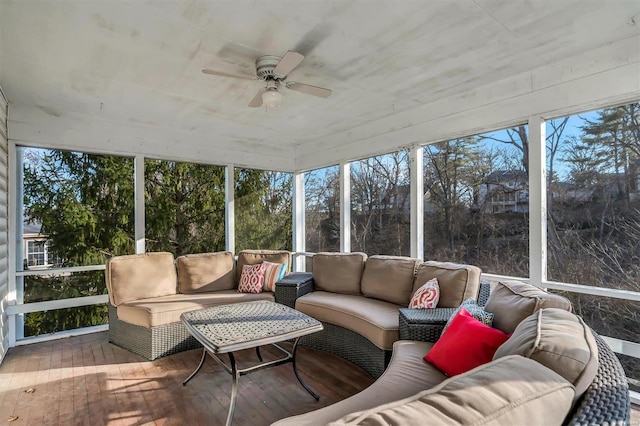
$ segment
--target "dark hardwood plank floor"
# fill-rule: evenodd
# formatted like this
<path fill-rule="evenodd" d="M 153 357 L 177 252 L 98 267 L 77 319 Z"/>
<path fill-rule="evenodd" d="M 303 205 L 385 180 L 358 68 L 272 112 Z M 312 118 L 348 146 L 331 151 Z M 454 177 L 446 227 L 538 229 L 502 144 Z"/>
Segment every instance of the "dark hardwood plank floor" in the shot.
<path fill-rule="evenodd" d="M 185 387 L 180 383 L 193 371 L 201 357 L 201 349 L 176 354 L 150 362 L 108 342 L 107 332 L 103 332 L 54 341 L 11 348 L 0 366 L 0 424 L 29 425 L 223 425 L 226 418 L 231 389 L 231 377 L 213 360 L 208 358 L 202 370 Z M 267 425 L 278 419 L 310 411 L 333 403 L 353 395 L 371 384 L 374 380 L 358 367 L 339 357 L 301 346 L 298 355 L 299 372 L 308 385 L 322 397 L 318 403 L 299 385 L 289 364 L 264 370 L 241 377 L 233 425 Z M 244 367 L 257 361 L 254 349 L 238 353 L 238 360 Z M 640 426 L 640 407 L 632 406 L 631 425 Z M 265 359 L 274 359 L 280 354 L 265 347 L 262 352 Z M 6 422 L 13 417 L 18 417 L 12 422 Z"/>
<path fill-rule="evenodd" d="M 225 421 L 231 393 L 231 377 L 213 359 L 208 358 L 202 370 L 184 387 L 181 382 L 196 368 L 201 356 L 200 349 L 173 355 L 150 362 L 110 343 L 106 332 L 11 348 L 0 366 L 0 423 L 16 425 L 174 425 L 191 424 L 222 425 Z M 301 346 L 297 355 L 299 372 L 305 381 L 321 398 L 318 403 L 300 386 L 289 364 L 263 370 L 240 378 L 234 425 L 267 425 L 278 419 L 310 411 L 333 403 L 360 391 L 372 383 L 373 379 L 358 367 L 339 357 Z M 237 358 L 241 366 L 247 366 L 258 361 L 254 350 L 239 352 Z M 264 359 L 277 359 L 278 351 L 266 347 L 262 349 Z M 12 423 L 6 423 L 11 417 L 18 417 Z"/>

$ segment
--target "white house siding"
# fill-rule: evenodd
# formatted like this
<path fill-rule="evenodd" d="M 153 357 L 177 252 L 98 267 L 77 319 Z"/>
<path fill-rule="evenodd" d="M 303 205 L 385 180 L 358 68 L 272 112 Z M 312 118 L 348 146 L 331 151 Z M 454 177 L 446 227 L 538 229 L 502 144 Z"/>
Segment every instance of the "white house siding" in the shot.
<path fill-rule="evenodd" d="M 7 246 L 8 238 L 8 147 L 8 132 L 7 127 L 8 103 L 0 87 L 0 361 L 5 357 L 9 344 L 9 336 L 8 318 L 6 314 L 9 288 L 8 283 L 8 250 Z"/>

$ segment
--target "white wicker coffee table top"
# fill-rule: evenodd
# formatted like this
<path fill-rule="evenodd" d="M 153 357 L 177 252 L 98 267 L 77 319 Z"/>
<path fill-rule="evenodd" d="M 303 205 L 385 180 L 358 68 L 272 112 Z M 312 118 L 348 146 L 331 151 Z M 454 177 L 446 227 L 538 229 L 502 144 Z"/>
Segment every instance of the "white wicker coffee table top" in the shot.
<path fill-rule="evenodd" d="M 283 305 L 269 301 L 255 301 L 225 305 L 191 311 L 182 314 L 180 318 L 192 335 L 210 351 L 214 353 L 225 353 L 275 343 L 320 331 L 324 328 L 321 323 L 305 314 Z"/>

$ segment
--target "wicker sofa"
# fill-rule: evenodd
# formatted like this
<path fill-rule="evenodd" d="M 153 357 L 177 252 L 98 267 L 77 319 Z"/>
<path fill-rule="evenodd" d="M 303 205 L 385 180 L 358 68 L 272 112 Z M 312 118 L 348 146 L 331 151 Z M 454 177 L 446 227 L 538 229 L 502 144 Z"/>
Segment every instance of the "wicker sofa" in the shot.
<path fill-rule="evenodd" d="M 494 314 L 494 326 L 511 336 L 499 348 L 490 362 L 450 378 L 422 358 L 434 347 L 435 341 L 400 340 L 394 343 L 391 362 L 382 376 L 368 388 L 351 397 L 324 408 L 278 421 L 273 426 L 330 424 L 341 425 L 477 424 L 488 425 L 517 424 L 628 425 L 630 417 L 629 390 L 624 371 L 615 355 L 602 339 L 571 312 L 571 305 L 567 300 L 524 283 L 506 282 L 497 285 L 487 301 L 486 309 Z M 434 330 L 442 331 L 444 323 L 438 318 L 431 324 L 424 316 L 401 331 L 401 338 L 435 336 Z M 410 314 L 406 319 L 410 324 L 413 318 Z"/>
<path fill-rule="evenodd" d="M 391 357 L 394 342 L 399 341 L 399 309 L 407 307 L 413 293 L 423 284 L 432 278 L 437 277 L 440 285 L 440 300 L 437 307 L 453 309 L 469 298 L 477 299 L 480 293 L 480 269 L 474 266 L 439 262 L 423 262 L 419 259 L 397 256 L 368 256 L 363 253 L 316 253 L 312 260 L 312 273 L 299 273 L 288 278 L 288 282 L 279 284 L 276 290 L 277 301 L 288 305 L 322 322 L 325 330 L 303 337 L 301 344 L 336 354 L 358 365 L 374 377 L 379 377 L 385 369 Z M 285 289 L 289 289 L 287 298 L 282 295 Z M 488 293 L 488 285 L 484 286 Z"/>
<path fill-rule="evenodd" d="M 178 352 L 196 348 L 201 346 L 189 333 L 180 320 L 182 312 L 218 305 L 257 300 L 275 300 L 275 292 L 251 293 L 239 293 L 237 289 L 242 266 L 268 261 L 276 263 L 287 263 L 287 268 L 291 268 L 291 253 L 287 251 L 261 250 L 246 250 L 239 253 L 237 261 L 231 252 L 204 253 L 181 256 L 175 259 L 171 253 L 159 252 L 112 257 L 106 264 L 106 283 L 109 295 L 109 341 L 150 360 Z"/>

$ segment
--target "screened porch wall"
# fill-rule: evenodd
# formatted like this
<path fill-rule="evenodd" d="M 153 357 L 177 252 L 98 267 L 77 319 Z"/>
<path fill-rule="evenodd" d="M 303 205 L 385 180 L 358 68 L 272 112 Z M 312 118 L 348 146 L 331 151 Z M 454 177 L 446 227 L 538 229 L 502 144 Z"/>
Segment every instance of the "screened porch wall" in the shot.
<path fill-rule="evenodd" d="M 8 304 L 9 291 L 8 280 L 8 208 L 7 204 L 8 196 L 8 132 L 7 127 L 8 103 L 0 87 L 0 361 L 4 358 L 9 346 L 9 331 L 8 318 L 6 311 Z"/>

